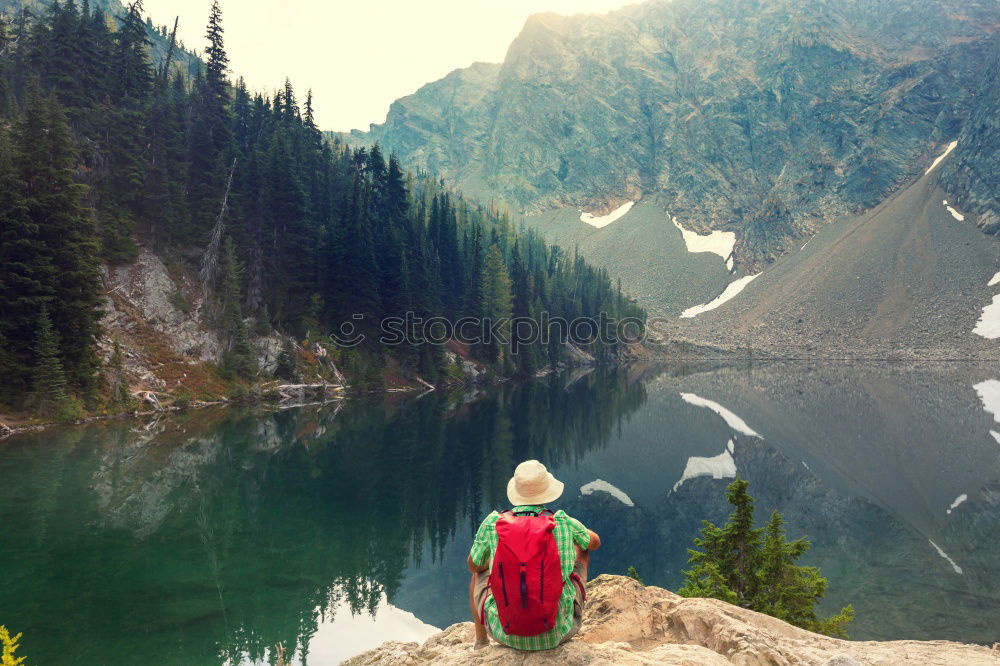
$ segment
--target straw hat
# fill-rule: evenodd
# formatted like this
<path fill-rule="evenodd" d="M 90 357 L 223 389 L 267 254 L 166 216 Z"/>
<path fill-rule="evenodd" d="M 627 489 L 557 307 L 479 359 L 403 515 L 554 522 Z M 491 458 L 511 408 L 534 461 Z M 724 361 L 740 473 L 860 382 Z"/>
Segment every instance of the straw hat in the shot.
<path fill-rule="evenodd" d="M 507 487 L 508 500 L 515 506 L 532 505 L 540 505 L 554 501 L 560 497 L 563 492 L 564 484 L 554 478 L 552 474 L 548 472 L 545 466 L 537 460 L 527 460 L 518 465 Z"/>

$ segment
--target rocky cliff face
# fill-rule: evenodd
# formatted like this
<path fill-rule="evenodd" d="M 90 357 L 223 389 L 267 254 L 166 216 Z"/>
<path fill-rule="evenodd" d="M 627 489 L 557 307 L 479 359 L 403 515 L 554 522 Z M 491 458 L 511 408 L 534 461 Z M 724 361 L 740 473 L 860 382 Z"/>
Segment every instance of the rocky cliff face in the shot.
<path fill-rule="evenodd" d="M 696 227 L 724 226 L 739 232 L 738 255 L 751 265 L 779 253 L 787 240 L 819 220 L 871 207 L 917 172 L 937 142 L 957 138 L 981 84 L 992 33 L 1000 27 L 1000 7 L 993 1 L 919 0 L 869 2 L 828 0 L 803 4 L 789 0 L 656 0 L 604 15 L 533 15 L 511 46 L 502 66 L 478 64 L 429 85 L 392 105 L 385 124 L 372 127 L 369 136 L 399 153 L 408 164 L 437 171 L 472 195 L 506 201 L 518 212 L 536 212 L 565 205 L 600 213 L 624 202 L 654 195 L 664 207 Z"/>
<path fill-rule="evenodd" d="M 424 644 L 391 642 L 345 662 L 349 666 L 440 664 L 596 664 L 771 665 L 861 666 L 905 664 L 983 666 L 1000 664 L 1000 652 L 985 647 L 938 641 L 849 642 L 814 634 L 761 614 L 711 599 L 686 599 L 658 587 L 645 587 L 627 577 L 601 575 L 588 585 L 588 604 L 584 614 L 584 626 L 578 637 L 555 650 L 526 655 L 496 644 L 474 653 L 471 623 L 456 624 L 427 640 Z"/>
<path fill-rule="evenodd" d="M 1000 234 L 1000 41 L 995 41 L 994 51 L 981 86 L 973 98 L 971 116 L 959 136 L 954 158 L 942 168 L 941 185 L 954 199 L 958 205 L 975 216 L 977 224 L 986 232 L 992 234 Z"/>

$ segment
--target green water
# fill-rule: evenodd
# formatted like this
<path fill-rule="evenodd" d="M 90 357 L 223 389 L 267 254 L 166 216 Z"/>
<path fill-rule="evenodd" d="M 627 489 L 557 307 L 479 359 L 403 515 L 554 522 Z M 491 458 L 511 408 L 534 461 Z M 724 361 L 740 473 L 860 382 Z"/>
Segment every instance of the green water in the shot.
<path fill-rule="evenodd" d="M 933 638 L 990 642 L 1000 624 L 1000 434 L 1000 407 L 988 397 L 1000 373 L 994 368 L 950 366 L 919 369 L 770 366 L 697 371 L 672 368 L 583 373 L 500 387 L 478 395 L 427 394 L 422 397 L 287 409 L 195 411 L 154 421 L 122 422 L 56 430 L 0 442 L 0 623 L 25 634 L 21 651 L 32 664 L 271 664 L 274 644 L 282 643 L 298 663 L 331 664 L 387 638 L 418 639 L 467 615 L 464 558 L 474 527 L 490 508 L 500 506 L 512 467 L 523 458 L 542 459 L 567 486 L 561 505 L 601 534 L 606 546 L 592 559 L 592 572 L 621 572 L 634 564 L 647 582 L 675 588 L 701 519 L 721 520 L 727 512 L 721 493 L 733 473 L 750 480 L 760 511 L 784 510 L 793 536 L 808 535 L 815 545 L 807 558 L 831 579 L 827 609 L 852 601 L 858 612 L 853 638 Z"/>

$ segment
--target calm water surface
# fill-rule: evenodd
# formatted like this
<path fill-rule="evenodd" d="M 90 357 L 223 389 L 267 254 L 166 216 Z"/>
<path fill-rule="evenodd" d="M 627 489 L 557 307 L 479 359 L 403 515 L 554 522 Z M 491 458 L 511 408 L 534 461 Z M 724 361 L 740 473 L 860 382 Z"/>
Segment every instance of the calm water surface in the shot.
<path fill-rule="evenodd" d="M 200 411 L 162 419 L 55 430 L 0 442 L 0 623 L 25 634 L 21 648 L 31 664 L 202 665 L 273 664 L 273 646 L 282 642 L 299 664 L 332 664 L 387 639 L 416 640 L 467 615 L 465 555 L 475 527 L 486 512 L 504 503 L 504 488 L 517 461 L 540 458 L 567 484 L 561 506 L 600 533 L 606 546 L 592 559 L 592 572 L 622 573 L 633 564 L 648 583 L 676 589 L 701 520 L 725 520 L 724 487 L 735 474 L 750 481 L 761 517 L 773 508 L 785 512 L 791 536 L 807 535 L 814 544 L 806 559 L 830 577 L 827 611 L 852 602 L 858 612 L 852 638 L 937 638 L 988 643 L 1000 636 L 1000 369 L 958 364 L 915 368 L 776 365 L 706 370 L 655 368 L 569 374 L 464 397 L 433 393 L 396 402 L 353 400 L 345 404 L 289 409 Z"/>

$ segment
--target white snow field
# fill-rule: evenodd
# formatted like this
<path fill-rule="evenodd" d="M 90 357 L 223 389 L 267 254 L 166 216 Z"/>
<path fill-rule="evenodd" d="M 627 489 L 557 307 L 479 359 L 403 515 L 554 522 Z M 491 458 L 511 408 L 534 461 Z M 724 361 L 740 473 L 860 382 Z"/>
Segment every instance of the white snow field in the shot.
<path fill-rule="evenodd" d="M 719 255 L 724 261 L 728 260 L 732 254 L 736 239 L 735 232 L 713 231 L 706 235 L 699 234 L 693 231 L 688 230 L 681 226 L 675 215 L 672 219 L 674 225 L 681 231 L 687 250 L 692 253 L 709 252 Z"/>
<path fill-rule="evenodd" d="M 602 228 L 609 225 L 621 218 L 629 212 L 634 205 L 634 202 L 628 202 L 606 215 L 597 217 L 590 213 L 581 212 L 580 219 L 581 221 L 597 228 Z"/>
<path fill-rule="evenodd" d="M 950 206 L 947 199 L 942 201 L 942 202 L 952 217 L 959 221 L 964 221 L 965 217 L 954 208 Z"/>
<path fill-rule="evenodd" d="M 949 144 L 944 153 L 943 153 L 937 158 L 934 161 L 929 168 L 925 171 L 925 175 L 929 174 L 933 170 L 952 152 L 957 145 L 957 141 L 954 141 Z"/>
<path fill-rule="evenodd" d="M 682 312 L 681 318 L 692 318 L 698 315 L 715 309 L 732 299 L 742 292 L 744 288 L 760 274 L 753 275 L 749 275 L 739 278 L 728 285 L 721 295 L 707 303 L 691 307 Z"/>

